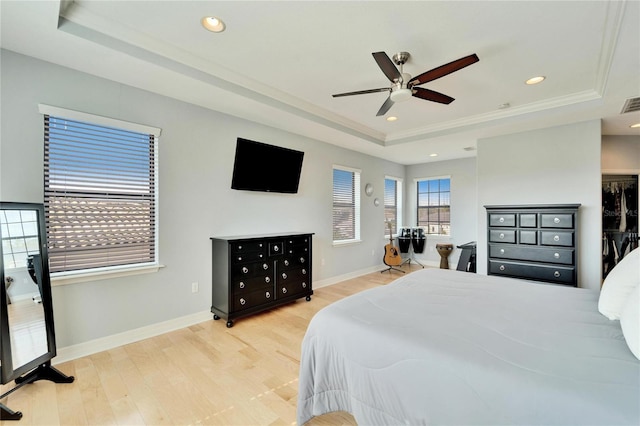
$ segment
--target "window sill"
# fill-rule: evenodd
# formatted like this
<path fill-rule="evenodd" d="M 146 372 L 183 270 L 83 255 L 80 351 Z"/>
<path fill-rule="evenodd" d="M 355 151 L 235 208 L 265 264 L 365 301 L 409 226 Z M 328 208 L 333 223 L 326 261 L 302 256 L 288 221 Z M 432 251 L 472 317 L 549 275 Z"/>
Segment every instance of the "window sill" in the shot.
<path fill-rule="evenodd" d="M 156 265 L 151 265 L 127 267 L 123 267 L 115 269 L 107 269 L 98 271 L 88 272 L 67 273 L 63 275 L 51 276 L 51 286 L 59 286 L 79 283 L 93 281 L 116 278 L 149 273 L 154 273 L 165 266 L 164 265 L 154 264 Z"/>
<path fill-rule="evenodd" d="M 362 242 L 360 239 L 354 239 L 354 240 L 334 241 L 333 241 L 332 245 L 335 246 L 345 246 L 349 245 L 358 244 Z"/>

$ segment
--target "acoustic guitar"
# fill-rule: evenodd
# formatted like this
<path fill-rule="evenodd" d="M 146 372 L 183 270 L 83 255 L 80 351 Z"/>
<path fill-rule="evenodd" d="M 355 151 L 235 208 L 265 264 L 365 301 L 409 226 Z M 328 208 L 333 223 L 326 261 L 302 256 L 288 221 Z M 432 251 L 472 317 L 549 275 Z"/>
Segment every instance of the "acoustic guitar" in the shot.
<path fill-rule="evenodd" d="M 400 255 L 397 247 L 393 245 L 391 222 L 387 222 L 390 234 L 389 239 L 389 244 L 386 244 L 384 248 L 385 250 L 384 254 L 383 261 L 386 265 L 391 267 L 394 266 L 398 266 L 402 264 L 402 259 Z"/>

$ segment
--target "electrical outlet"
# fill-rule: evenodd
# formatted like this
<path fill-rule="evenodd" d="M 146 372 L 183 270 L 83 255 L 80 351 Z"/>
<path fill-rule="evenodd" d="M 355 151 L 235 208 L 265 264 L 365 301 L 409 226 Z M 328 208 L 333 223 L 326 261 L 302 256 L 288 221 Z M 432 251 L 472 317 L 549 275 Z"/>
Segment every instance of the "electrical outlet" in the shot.
<path fill-rule="evenodd" d="M 199 283 L 197 282 L 193 282 L 191 285 L 192 294 L 193 293 L 197 293 L 199 290 Z"/>

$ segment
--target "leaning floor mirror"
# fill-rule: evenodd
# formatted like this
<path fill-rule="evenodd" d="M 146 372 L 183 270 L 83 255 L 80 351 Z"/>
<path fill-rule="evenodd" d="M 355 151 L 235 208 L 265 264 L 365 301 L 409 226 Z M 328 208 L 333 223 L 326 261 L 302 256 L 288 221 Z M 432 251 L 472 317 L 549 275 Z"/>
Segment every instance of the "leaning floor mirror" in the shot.
<path fill-rule="evenodd" d="M 0 396 L 0 401 L 24 385 L 40 380 L 50 380 L 57 383 L 71 383 L 75 378 L 65 375 L 51 365 L 51 359 L 56 356 L 56 350 L 51 289 L 43 204 L 0 202 L 0 379 L 2 385 L 15 380 L 15 386 Z M 21 412 L 12 410 L 0 402 L 0 420 L 19 420 L 22 416 Z"/>

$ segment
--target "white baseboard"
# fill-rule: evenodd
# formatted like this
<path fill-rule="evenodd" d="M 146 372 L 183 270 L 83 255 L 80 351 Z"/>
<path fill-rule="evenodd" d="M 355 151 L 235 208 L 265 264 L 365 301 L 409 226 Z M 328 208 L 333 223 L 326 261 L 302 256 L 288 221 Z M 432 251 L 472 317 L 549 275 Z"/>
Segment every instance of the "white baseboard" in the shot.
<path fill-rule="evenodd" d="M 213 315 L 210 311 L 205 311 L 135 329 L 105 337 L 96 339 L 86 342 L 57 349 L 57 356 L 51 361 L 55 365 L 70 361 L 86 356 L 149 338 L 213 319 Z M 320 288 L 351 279 L 374 272 L 384 270 L 387 266 L 382 264 L 355 271 L 345 274 L 313 282 L 313 288 Z M 424 266 L 435 267 L 439 266 L 438 262 L 427 261 L 419 260 Z"/>
<path fill-rule="evenodd" d="M 209 320 L 213 320 L 213 315 L 210 311 L 205 311 L 135 329 L 82 343 L 57 349 L 57 355 L 52 361 L 53 364 L 59 364 L 96 353 L 149 338 Z"/>

